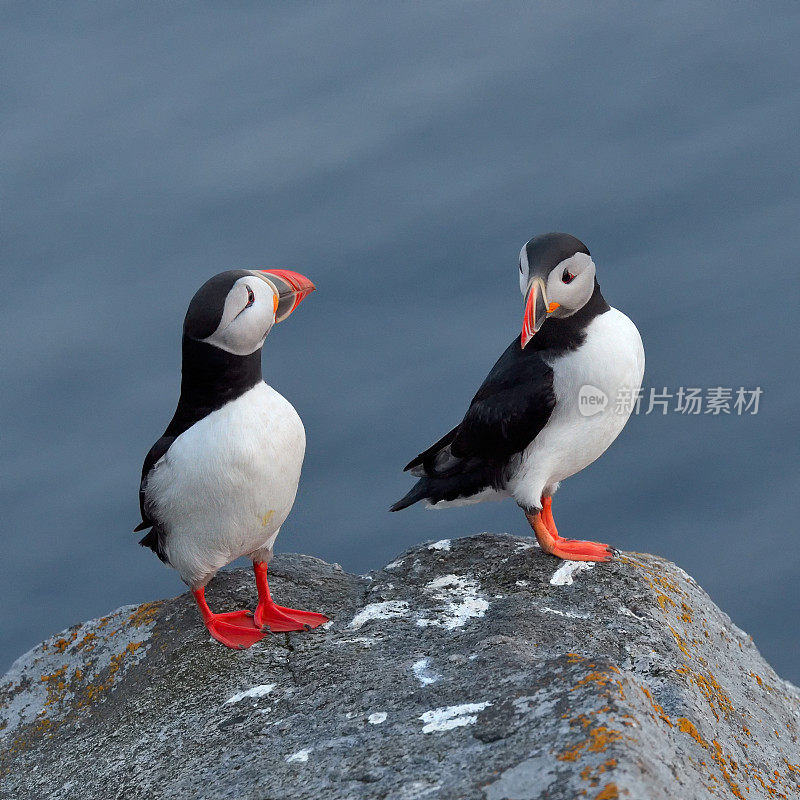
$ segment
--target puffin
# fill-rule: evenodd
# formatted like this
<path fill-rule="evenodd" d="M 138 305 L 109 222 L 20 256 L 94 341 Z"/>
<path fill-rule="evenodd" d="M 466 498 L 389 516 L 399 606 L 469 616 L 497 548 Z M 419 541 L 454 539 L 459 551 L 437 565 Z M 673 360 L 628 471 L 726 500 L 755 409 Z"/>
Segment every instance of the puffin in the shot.
<path fill-rule="evenodd" d="M 542 550 L 563 560 L 610 562 L 614 552 L 608 544 L 561 537 L 552 513 L 552 498 L 562 481 L 593 463 L 622 432 L 634 405 L 626 399 L 638 397 L 644 370 L 644 349 L 638 329 L 624 313 L 610 306 L 602 295 L 590 251 L 582 241 L 567 233 L 553 232 L 534 237 L 520 249 L 519 280 L 524 302 L 523 328 L 495 364 L 473 398 L 461 422 L 404 468 L 419 480 L 390 510 L 398 511 L 420 501 L 433 508 L 466 505 L 488 500 L 512 498 L 522 509 Z"/>
<path fill-rule="evenodd" d="M 261 350 L 273 325 L 288 318 L 315 286 L 306 276 L 284 269 L 251 270 L 239 269 L 219 273 L 204 283 L 191 299 L 183 324 L 181 386 L 177 409 L 162 436 L 148 452 L 142 468 L 139 496 L 142 521 L 134 531 L 150 530 L 139 542 L 176 570 L 192 592 L 206 628 L 214 639 L 230 648 L 245 649 L 272 632 L 309 630 L 329 621 L 325 615 L 278 606 L 271 597 L 266 573 L 276 538 L 294 503 L 305 452 L 305 428 L 293 405 L 262 379 Z M 221 567 L 244 555 L 252 559 L 259 602 L 255 611 L 212 612 L 205 598 L 205 586 Z"/>

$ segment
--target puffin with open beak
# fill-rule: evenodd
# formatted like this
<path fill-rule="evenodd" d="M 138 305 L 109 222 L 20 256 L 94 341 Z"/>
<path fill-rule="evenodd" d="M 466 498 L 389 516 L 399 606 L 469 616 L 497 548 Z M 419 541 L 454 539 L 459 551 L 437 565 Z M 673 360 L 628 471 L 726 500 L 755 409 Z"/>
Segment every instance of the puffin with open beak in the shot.
<path fill-rule="evenodd" d="M 390 509 L 395 512 L 421 500 L 433 508 L 470 504 L 490 499 L 513 498 L 523 510 L 543 551 L 564 559 L 586 561 L 611 561 L 612 549 L 606 544 L 560 537 L 552 515 L 552 497 L 561 482 L 595 461 L 619 435 L 629 418 L 643 378 L 644 352 L 638 329 L 626 315 L 608 305 L 600 291 L 594 262 L 587 247 L 578 239 L 566 233 L 551 233 L 532 238 L 520 251 L 519 278 L 525 304 L 522 331 L 501 356 L 474 397 L 461 423 L 404 468 L 419 479 L 409 492 Z"/>
<path fill-rule="evenodd" d="M 197 291 L 190 303 L 183 326 L 181 391 L 176 412 L 164 433 L 147 454 L 143 465 L 139 496 L 142 521 L 135 531 L 150 529 L 139 544 L 151 548 L 165 563 L 174 568 L 192 591 L 210 636 L 230 648 L 246 649 L 271 632 L 308 630 L 328 621 L 324 615 L 275 605 L 267 581 L 267 565 L 272 556 L 275 540 L 294 503 L 305 450 L 305 429 L 294 407 L 262 379 L 261 349 L 273 325 L 286 319 L 315 287 L 307 277 L 287 270 L 229 270 L 212 277 Z M 213 613 L 205 600 L 204 587 L 220 568 L 244 555 L 253 561 L 258 597 L 257 610 Z"/>

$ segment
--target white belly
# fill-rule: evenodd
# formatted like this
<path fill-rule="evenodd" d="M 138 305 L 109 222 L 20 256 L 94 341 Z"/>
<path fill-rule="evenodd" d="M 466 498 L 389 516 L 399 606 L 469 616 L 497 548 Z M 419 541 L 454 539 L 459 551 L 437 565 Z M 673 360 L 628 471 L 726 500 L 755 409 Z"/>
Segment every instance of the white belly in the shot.
<path fill-rule="evenodd" d="M 166 553 L 170 563 L 190 586 L 202 585 L 221 567 L 239 557 L 271 545 L 294 503 L 305 450 L 305 432 L 302 422 L 292 405 L 263 381 L 240 397 L 202 419 L 178 437 L 156 466 L 147 484 L 146 493 L 166 534 Z"/>
<path fill-rule="evenodd" d="M 528 508 L 540 507 L 542 492 L 554 490 L 558 482 L 580 471 L 597 459 L 619 435 L 631 414 L 631 403 L 621 408 L 620 399 L 635 397 L 641 385 L 644 369 L 644 352 L 639 332 L 631 320 L 621 312 L 613 308 L 590 322 L 584 344 L 572 353 L 549 364 L 554 372 L 555 407 L 545 427 L 524 452 L 517 472 L 509 481 L 508 486 L 517 502 Z M 607 402 L 601 411 L 591 414 L 599 406 L 585 399 L 590 396 L 600 397 L 605 395 Z M 585 387 L 592 387 L 602 393 L 587 391 Z"/>

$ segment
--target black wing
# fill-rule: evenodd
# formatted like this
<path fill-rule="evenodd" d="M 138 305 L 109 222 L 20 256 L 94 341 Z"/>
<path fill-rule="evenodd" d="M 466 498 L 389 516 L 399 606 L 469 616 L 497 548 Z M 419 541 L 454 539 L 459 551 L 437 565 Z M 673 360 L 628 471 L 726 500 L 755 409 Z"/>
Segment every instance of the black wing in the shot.
<path fill-rule="evenodd" d="M 164 533 L 159 525 L 158 520 L 153 519 L 147 506 L 145 492 L 146 484 L 152 470 L 177 437 L 165 435 L 156 442 L 148 453 L 143 463 L 139 492 L 139 502 L 142 521 L 133 531 L 138 532 L 148 529 L 152 529 L 138 542 L 143 546 L 148 547 L 154 551 L 162 561 L 166 561 L 166 556 L 164 550 Z"/>
<path fill-rule="evenodd" d="M 421 479 L 406 496 L 393 506 L 391 510 L 399 510 L 426 497 L 433 502 L 469 496 L 489 486 L 501 488 L 508 459 L 526 448 L 546 424 L 555 404 L 552 370 L 534 349 L 522 350 L 517 336 L 495 365 L 474 397 L 462 422 L 436 443 L 411 461 L 405 468 Z"/>

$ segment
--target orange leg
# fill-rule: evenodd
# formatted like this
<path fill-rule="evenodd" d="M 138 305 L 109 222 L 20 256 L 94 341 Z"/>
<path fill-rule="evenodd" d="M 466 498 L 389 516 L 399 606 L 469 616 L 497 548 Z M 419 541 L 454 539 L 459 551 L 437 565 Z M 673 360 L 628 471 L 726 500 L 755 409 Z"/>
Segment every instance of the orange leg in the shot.
<path fill-rule="evenodd" d="M 552 500 L 549 496 L 542 499 L 542 510 L 534 514 L 526 512 L 526 516 L 543 551 L 566 560 L 585 561 L 597 561 L 606 562 L 612 560 L 612 550 L 608 544 L 563 538 L 559 536 L 552 514 Z"/>
<path fill-rule="evenodd" d="M 204 622 L 211 636 L 219 642 L 232 649 L 246 649 L 262 639 L 267 635 L 254 625 L 252 612 L 242 611 L 236 611 L 216 614 L 211 611 L 204 596 L 204 588 L 192 591 Z"/>
<path fill-rule="evenodd" d="M 552 497 L 542 497 L 542 509 L 541 516 L 549 532 L 557 539 L 560 538 L 556 527 L 552 512 Z"/>
<path fill-rule="evenodd" d="M 254 562 L 254 569 L 259 599 L 253 621 L 257 628 L 266 632 L 280 632 L 310 630 L 328 621 L 327 617 L 318 613 L 297 610 L 279 606 L 272 600 L 267 580 L 267 564 L 263 562 Z"/>

